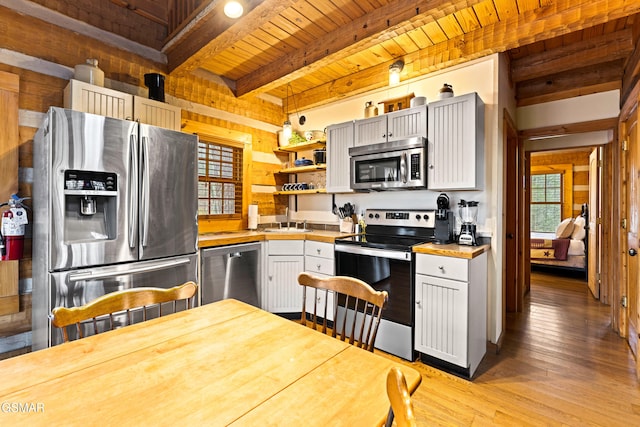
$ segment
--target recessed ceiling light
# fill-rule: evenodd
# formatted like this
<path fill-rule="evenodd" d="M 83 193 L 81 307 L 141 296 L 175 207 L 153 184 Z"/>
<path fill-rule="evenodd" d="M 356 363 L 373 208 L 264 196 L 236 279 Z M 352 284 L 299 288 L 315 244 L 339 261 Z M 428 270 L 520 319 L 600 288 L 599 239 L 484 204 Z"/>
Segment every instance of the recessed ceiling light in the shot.
<path fill-rule="evenodd" d="M 227 17 L 234 19 L 236 19 L 242 16 L 243 12 L 243 6 L 237 1 L 233 0 L 228 2 L 227 2 L 224 7 L 224 12 Z"/>

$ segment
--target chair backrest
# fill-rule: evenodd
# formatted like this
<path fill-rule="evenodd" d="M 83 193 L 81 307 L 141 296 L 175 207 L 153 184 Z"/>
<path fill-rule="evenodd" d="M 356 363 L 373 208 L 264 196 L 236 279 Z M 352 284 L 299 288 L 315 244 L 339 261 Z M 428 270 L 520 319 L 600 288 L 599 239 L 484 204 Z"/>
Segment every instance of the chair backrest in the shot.
<path fill-rule="evenodd" d="M 147 320 L 147 309 L 152 306 L 157 306 L 160 317 L 162 313 L 162 304 L 172 302 L 170 312 L 176 312 L 176 301 L 185 300 L 187 308 L 191 308 L 193 304 L 193 298 L 197 290 L 197 286 L 194 282 L 190 281 L 168 289 L 148 287 L 133 288 L 106 294 L 82 306 L 69 308 L 65 307 L 57 307 L 53 309 L 51 315 L 52 325 L 61 328 L 64 342 L 69 342 L 68 326 L 75 325 L 79 339 L 84 337 L 82 322 L 92 320 L 95 335 L 99 333 L 98 326 L 98 318 L 108 316 L 109 324 L 109 329 L 114 329 L 114 314 L 122 312 L 126 315 L 126 324 L 132 324 L 131 309 L 141 309 L 143 320 Z"/>
<path fill-rule="evenodd" d="M 385 426 L 390 427 L 395 419 L 397 427 L 412 427 L 416 426 L 416 422 L 413 407 L 405 378 L 401 370 L 396 367 L 392 367 L 388 373 L 387 378 L 387 393 L 391 406 Z"/>
<path fill-rule="evenodd" d="M 327 277 L 318 277 L 302 272 L 298 277 L 298 282 L 303 288 L 303 303 L 301 319 L 301 323 L 312 328 L 326 333 L 330 332 L 332 337 L 341 339 L 359 347 L 373 352 L 375 340 L 383 309 L 388 299 L 387 291 L 377 291 L 363 281 L 355 278 L 343 276 Z"/>

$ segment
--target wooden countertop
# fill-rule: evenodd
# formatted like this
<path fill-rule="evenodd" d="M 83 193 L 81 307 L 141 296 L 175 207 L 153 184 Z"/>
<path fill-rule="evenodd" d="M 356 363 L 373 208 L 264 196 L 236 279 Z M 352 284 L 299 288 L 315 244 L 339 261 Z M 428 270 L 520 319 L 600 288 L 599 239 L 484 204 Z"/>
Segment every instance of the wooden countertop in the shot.
<path fill-rule="evenodd" d="M 419 245 L 413 247 L 413 252 L 423 254 L 428 254 L 446 256 L 460 258 L 471 259 L 476 257 L 490 249 L 490 245 L 471 246 L 459 245 L 454 243 L 450 244 L 441 245 L 430 243 Z"/>
<path fill-rule="evenodd" d="M 265 424 L 320 426 L 333 425 L 338 419 L 344 425 L 382 425 L 390 406 L 386 392 L 386 373 L 395 365 L 405 373 L 410 393 L 421 383 L 421 374 L 414 368 L 372 353 L 262 310 L 234 300 L 224 300 L 218 302 L 1 361 L 0 401 L 5 405 L 0 413 L 0 425 L 50 426 L 62 423 L 69 426 L 106 425 L 243 425 L 252 426 Z M 33 405 L 30 411 L 6 410 L 14 404 Z"/>
<path fill-rule="evenodd" d="M 330 243 L 334 243 L 336 238 L 351 236 L 354 234 L 343 233 L 336 231 L 315 230 L 308 232 L 277 232 L 251 231 L 247 230 L 245 231 L 206 233 L 199 235 L 199 248 L 203 248 L 219 246 L 268 240 L 309 240 Z"/>

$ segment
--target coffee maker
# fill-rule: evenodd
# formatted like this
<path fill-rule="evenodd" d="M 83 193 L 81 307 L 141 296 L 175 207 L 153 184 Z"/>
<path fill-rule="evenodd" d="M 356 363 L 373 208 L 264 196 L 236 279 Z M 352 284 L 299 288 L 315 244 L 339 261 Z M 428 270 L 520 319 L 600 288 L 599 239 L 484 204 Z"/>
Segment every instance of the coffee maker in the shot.
<path fill-rule="evenodd" d="M 478 201 L 466 201 L 462 199 L 458 204 L 458 212 L 461 222 L 461 226 L 460 233 L 458 237 L 458 244 L 463 245 L 477 246 L 478 245 L 476 237 L 476 227 L 478 208 Z"/>
<path fill-rule="evenodd" d="M 435 218 L 434 243 L 439 244 L 447 244 L 453 242 L 453 215 L 449 208 L 449 198 L 445 193 L 441 193 L 437 199 L 437 208 Z"/>

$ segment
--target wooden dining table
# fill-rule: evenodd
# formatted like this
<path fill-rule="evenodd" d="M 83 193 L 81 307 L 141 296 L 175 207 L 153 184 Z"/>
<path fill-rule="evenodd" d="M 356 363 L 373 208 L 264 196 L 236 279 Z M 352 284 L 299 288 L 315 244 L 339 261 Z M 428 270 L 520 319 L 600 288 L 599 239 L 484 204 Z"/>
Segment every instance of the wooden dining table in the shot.
<path fill-rule="evenodd" d="M 398 366 L 404 372 L 411 393 L 419 386 L 422 375 L 412 367 L 356 347 L 281 317 L 235 300 L 225 300 L 8 359 L 0 362 L 0 425 L 64 425 L 101 426 L 116 425 L 299 426 L 380 426 L 384 421 L 390 406 L 386 393 L 386 375 L 391 367 Z"/>

